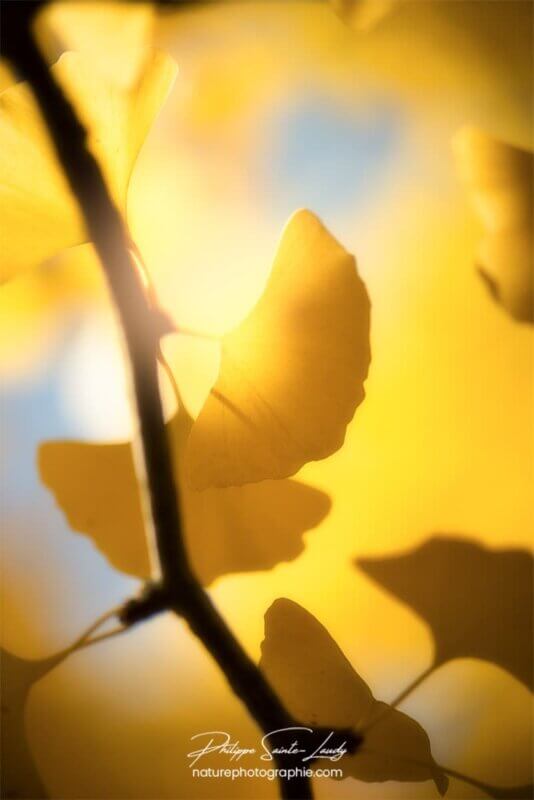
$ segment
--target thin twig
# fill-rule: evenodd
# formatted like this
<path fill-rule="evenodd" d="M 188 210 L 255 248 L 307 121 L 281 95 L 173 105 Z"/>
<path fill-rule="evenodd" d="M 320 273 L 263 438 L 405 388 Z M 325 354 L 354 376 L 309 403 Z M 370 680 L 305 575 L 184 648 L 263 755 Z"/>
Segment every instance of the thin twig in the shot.
<path fill-rule="evenodd" d="M 85 649 L 94 645 L 115 637 L 126 632 L 130 628 L 123 626 L 118 626 L 108 631 L 97 635 L 87 640 L 80 644 L 77 650 Z"/>
<path fill-rule="evenodd" d="M 80 650 L 93 645 L 127 630 L 128 626 L 123 624 L 105 633 L 95 636 L 91 638 L 91 635 L 109 620 L 114 617 L 120 618 L 119 616 L 123 606 L 114 608 L 101 615 L 76 638 L 74 642 L 48 659 L 49 663 L 45 673 L 46 674 L 54 669 L 66 660 L 67 658 Z"/>
<path fill-rule="evenodd" d="M 88 234 L 100 259 L 119 318 L 126 345 L 140 429 L 140 441 L 147 491 L 147 524 L 151 525 L 155 538 L 162 584 L 172 602 L 172 610 L 185 618 L 194 634 L 202 641 L 225 675 L 232 689 L 245 705 L 264 733 L 295 724 L 257 666 L 248 656 L 230 630 L 193 574 L 183 540 L 178 494 L 174 482 L 171 453 L 166 432 L 157 373 L 157 359 L 159 340 L 151 335 L 151 310 L 137 269 L 128 247 L 128 238 L 121 217 L 110 196 L 98 165 L 86 146 L 87 134 L 50 72 L 31 35 L 32 3 L 7 3 L 3 21 L 5 35 L 3 53 L 22 77 L 28 81 L 45 120 L 58 157 L 83 218 Z M 313 797 L 310 780 L 304 776 L 292 779 L 280 778 L 281 797 L 305 800 Z M 284 762 L 277 761 L 278 766 L 287 766 Z"/>
<path fill-rule="evenodd" d="M 386 717 L 390 715 L 398 706 L 436 670 L 438 665 L 433 663 L 415 678 L 392 702 L 388 704 L 367 724 L 360 727 L 359 729 L 364 736 L 368 734 L 374 727 Z"/>
<path fill-rule="evenodd" d="M 395 708 L 399 705 L 429 677 L 434 673 L 438 665 L 433 663 L 421 673 L 402 691 L 395 698 L 389 705 L 393 708 Z"/>
<path fill-rule="evenodd" d="M 114 617 L 118 617 L 121 611 L 122 606 L 117 606 L 99 616 L 75 641 L 68 649 L 70 651 L 74 651 L 82 647 L 92 634 L 108 621 Z"/>

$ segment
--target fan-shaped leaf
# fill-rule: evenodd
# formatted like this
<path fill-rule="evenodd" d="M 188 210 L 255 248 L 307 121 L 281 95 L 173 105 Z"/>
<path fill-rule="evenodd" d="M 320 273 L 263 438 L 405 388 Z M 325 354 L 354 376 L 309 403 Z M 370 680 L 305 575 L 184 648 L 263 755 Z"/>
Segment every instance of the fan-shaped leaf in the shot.
<path fill-rule="evenodd" d="M 53 656 L 46 659 L 32 661 L 20 658 L 1 648 L 0 653 L 1 703 L 1 796 L 8 798 L 27 798 L 31 800 L 37 800 L 48 796 L 35 765 L 27 739 L 24 716 L 26 702 L 32 686 L 50 670 L 62 657 Z"/>
<path fill-rule="evenodd" d="M 449 782 L 433 759 L 427 734 L 415 720 L 375 699 L 367 685 L 355 671 L 328 632 L 314 617 L 297 604 L 287 599 L 278 599 L 265 615 L 265 637 L 262 645 L 261 668 L 296 720 L 312 725 L 337 728 L 351 728 L 363 736 L 363 743 L 354 755 L 345 757 L 340 763 L 345 775 L 369 782 L 434 780 L 440 793 L 444 795 Z"/>
<path fill-rule="evenodd" d="M 366 290 L 357 273 L 354 260 L 329 233 L 316 216 L 308 211 L 298 211 L 289 221 L 283 234 L 267 286 L 257 305 L 243 322 L 223 339 L 219 377 L 193 427 L 188 444 L 187 463 L 191 484 L 197 488 L 237 485 L 293 475 L 306 462 L 327 457 L 342 445 L 346 427 L 364 396 L 363 384 L 367 374 L 370 357 L 369 336 L 369 302 Z"/>
<path fill-rule="evenodd" d="M 302 536 L 304 532 L 318 525 L 328 512 L 331 503 L 325 494 L 295 481 L 270 481 L 241 488 L 215 489 L 199 492 L 192 490 L 182 478 L 183 453 L 192 422 L 182 408 L 168 425 L 175 458 L 176 478 L 179 484 L 184 517 L 186 541 L 195 571 L 202 582 L 208 584 L 223 574 L 271 568 L 279 562 L 294 559 L 303 549 Z M 73 529 L 88 534 L 117 570 L 143 578 L 150 576 L 150 564 L 131 443 L 102 445 L 73 442 L 48 442 L 39 449 L 39 468 L 42 481 L 53 493 Z"/>
<path fill-rule="evenodd" d="M 30 90 L 26 84 L 20 83 L 5 90 L 0 96 L 0 237 L 2 244 L 0 267 L 0 280 L 4 281 L 22 269 L 39 264 L 62 249 L 88 241 L 80 215 L 61 170 L 44 124 Z M 152 123 L 171 86 L 176 70 L 174 62 L 164 54 L 153 54 L 144 73 L 134 87 L 128 90 L 105 81 L 92 60 L 74 53 L 67 53 L 61 57 L 52 70 L 89 132 L 88 144 L 101 166 L 114 199 L 122 210 L 125 206 L 129 179 L 136 157 Z"/>
<path fill-rule="evenodd" d="M 534 575 L 532 554 L 523 550 L 490 550 L 473 541 L 442 536 L 431 539 L 413 551 L 383 558 L 358 558 L 355 564 L 371 578 L 422 617 L 430 627 L 434 638 L 436 666 L 454 658 L 469 657 L 490 661 L 509 671 L 527 686 L 533 688 L 533 585 Z"/>
<path fill-rule="evenodd" d="M 480 246 L 478 257 L 479 271 L 495 299 L 518 321 L 534 322 L 534 154 L 499 141 L 474 128 L 463 128 L 455 137 L 453 144 L 462 177 L 471 193 L 476 211 L 485 229 L 485 236 Z"/>

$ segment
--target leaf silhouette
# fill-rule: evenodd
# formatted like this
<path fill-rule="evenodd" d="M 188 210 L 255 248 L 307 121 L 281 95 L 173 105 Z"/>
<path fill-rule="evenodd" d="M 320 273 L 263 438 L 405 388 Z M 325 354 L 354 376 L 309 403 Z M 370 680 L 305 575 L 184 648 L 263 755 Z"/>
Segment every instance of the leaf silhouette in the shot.
<path fill-rule="evenodd" d="M 458 132 L 453 141 L 453 147 L 457 158 L 460 174 L 471 193 L 475 209 L 485 229 L 485 236 L 480 247 L 478 257 L 479 271 L 494 298 L 517 320 L 534 323 L 534 154 L 502 142 L 475 128 L 465 127 Z"/>
<path fill-rule="evenodd" d="M 285 228 L 265 291 L 254 309 L 240 325 L 223 338 L 219 376 L 192 430 L 187 449 L 188 476 L 195 488 L 236 485 L 294 475 L 305 462 L 327 457 L 342 445 L 346 427 L 364 396 L 364 384 L 370 359 L 369 332 L 369 302 L 366 290 L 356 271 L 354 258 L 344 250 L 311 211 L 301 210 L 293 215 Z"/>
<path fill-rule="evenodd" d="M 469 657 L 490 661 L 507 670 L 527 686 L 533 689 L 533 557 L 525 550 L 491 550 L 474 541 L 437 535 L 412 551 L 384 558 L 358 558 L 355 564 L 379 585 L 406 604 L 429 624 L 435 644 L 434 665 L 439 665 L 451 659 Z"/>
<path fill-rule="evenodd" d="M 29 88 L 25 83 L 19 83 L 5 90 L 0 96 L 0 238 L 3 244 L 0 265 L 0 281 L 4 281 L 26 268 L 38 265 L 65 248 L 87 242 L 87 235 L 78 210 L 59 165 L 45 126 Z M 99 73 L 94 60 L 75 53 L 65 53 L 52 68 L 52 72 L 73 104 L 81 120 L 88 129 L 88 145 L 101 166 L 114 200 L 121 209 L 125 208 L 128 183 L 138 153 L 155 117 L 171 86 L 176 70 L 175 64 L 167 55 L 154 53 L 137 83 L 129 89 L 107 82 Z"/>
<path fill-rule="evenodd" d="M 8 798 L 27 798 L 31 800 L 37 800 L 48 796 L 36 768 L 26 736 L 26 730 L 24 717 L 26 702 L 32 686 L 62 659 L 63 654 L 40 660 L 26 660 L 14 655 L 3 648 L 0 648 L 1 718 L 2 727 L 1 744 L 1 796 Z"/>
<path fill-rule="evenodd" d="M 279 562 L 294 559 L 303 549 L 302 536 L 304 532 L 318 525 L 330 510 L 330 500 L 324 493 L 295 481 L 269 481 L 249 486 L 207 490 L 200 492 L 191 489 L 183 479 L 183 456 L 192 421 L 182 407 L 168 425 L 175 460 L 175 473 L 180 489 L 184 517 L 186 542 L 196 574 L 205 585 L 227 573 L 269 569 Z M 97 445 L 74 442 L 47 442 L 39 447 L 38 462 L 41 480 L 53 493 L 73 529 L 87 534 L 116 569 L 144 579 L 150 575 L 149 555 L 131 443 Z"/>
<path fill-rule="evenodd" d="M 338 728 L 350 728 L 364 736 L 362 744 L 354 755 L 345 757 L 340 764 L 345 774 L 366 782 L 434 780 L 440 794 L 445 794 L 449 781 L 433 759 L 427 734 L 417 722 L 408 716 L 375 699 L 369 688 L 353 668 L 325 628 L 309 612 L 289 599 L 277 599 L 265 614 L 265 637 L 262 644 L 260 665 L 271 684 L 279 694 L 295 719 L 311 725 Z"/>
<path fill-rule="evenodd" d="M 522 786 L 502 787 L 498 787 L 480 782 L 479 785 L 488 795 L 496 800 L 531 800 L 534 796 L 534 784 L 527 784 Z"/>

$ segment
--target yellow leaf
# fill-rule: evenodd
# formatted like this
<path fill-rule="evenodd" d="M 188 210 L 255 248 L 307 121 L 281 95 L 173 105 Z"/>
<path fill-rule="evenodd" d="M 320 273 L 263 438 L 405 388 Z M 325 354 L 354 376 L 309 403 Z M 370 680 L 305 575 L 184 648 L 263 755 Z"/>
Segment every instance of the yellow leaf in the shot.
<path fill-rule="evenodd" d="M 29 88 L 24 82 L 5 90 L 0 96 L 0 237 L 1 244 L 0 280 L 4 281 L 23 269 L 42 263 L 63 249 L 87 241 L 87 235 L 75 202 L 57 160 L 45 126 Z M 129 179 L 138 153 L 151 125 L 171 86 L 176 70 L 174 62 L 164 54 L 155 53 L 135 87 L 129 90 L 107 83 L 98 72 L 94 60 L 74 53 L 67 53 L 51 68 L 89 132 L 88 144 L 101 166 L 114 199 L 120 209 L 125 209 Z"/>
<path fill-rule="evenodd" d="M 27 739 L 24 715 L 27 700 L 33 684 L 41 678 L 63 658 L 62 654 L 39 660 L 25 660 L 0 647 L 0 667 L 2 706 L 1 728 L 2 734 L 0 738 L 2 775 L 1 780 L 1 796 L 8 798 L 27 798 L 31 800 L 37 800 L 48 796 L 35 765 Z"/>
<path fill-rule="evenodd" d="M 333 729 L 348 728 L 361 735 L 363 741 L 354 755 L 344 757 L 339 764 L 346 778 L 350 776 L 366 782 L 434 780 L 440 793 L 444 795 L 449 781 L 433 759 L 427 734 L 416 721 L 384 703 L 375 700 L 368 686 L 356 672 L 325 628 L 305 609 L 288 599 L 277 599 L 265 614 L 265 637 L 262 645 L 260 666 L 294 718 L 300 722 Z"/>
<path fill-rule="evenodd" d="M 93 2 L 73 3 L 69 0 L 47 4 L 38 17 L 38 30 L 40 45 L 47 51 L 55 49 L 54 61 L 57 56 L 57 48 L 79 52 L 97 62 L 98 70 L 117 83 L 125 87 L 132 86 L 139 76 L 149 55 L 155 11 L 153 4 L 141 2 L 129 5 L 122 2 Z"/>
<path fill-rule="evenodd" d="M 176 477 L 180 490 L 187 546 L 196 575 L 206 585 L 223 574 L 271 568 L 279 562 L 294 559 L 303 549 L 302 536 L 304 532 L 318 525 L 329 511 L 330 501 L 323 493 L 295 481 L 277 481 L 239 488 L 215 489 L 198 492 L 191 489 L 181 478 L 184 448 L 191 426 L 191 420 L 182 408 L 168 425 L 175 460 Z M 87 534 L 117 570 L 146 579 L 151 573 L 149 550 L 145 533 L 131 443 L 100 445 L 71 442 L 49 442 L 40 446 L 38 459 L 41 480 L 53 493 L 73 529 Z"/>
<path fill-rule="evenodd" d="M 534 154 L 502 142 L 475 128 L 465 127 L 458 132 L 452 142 L 462 179 L 470 191 L 475 209 L 485 229 L 485 236 L 480 245 L 477 261 L 480 273 L 495 299 L 518 321 L 534 322 L 534 211 L 533 198 L 534 176 Z"/>
<path fill-rule="evenodd" d="M 359 31 L 367 31 L 372 28 L 398 4 L 399 0 L 329 0 L 336 13 L 351 27 Z"/>
<path fill-rule="evenodd" d="M 66 250 L 34 269 L 24 271 L 15 276 L 0 287 L 0 374 L 20 377 L 39 364 L 46 364 L 50 347 L 59 337 L 67 318 L 66 311 L 81 302 L 92 303 L 107 299 L 107 288 L 100 264 L 91 244 L 84 244 Z"/>
<path fill-rule="evenodd" d="M 534 619 L 534 562 L 531 552 L 519 549 L 490 550 L 471 540 L 437 535 L 413 550 L 380 558 L 358 558 L 356 564 L 370 578 L 400 601 L 405 603 L 427 623 L 433 635 L 435 646 L 434 667 L 456 658 L 476 658 L 490 661 L 507 670 L 530 689 L 534 689 L 534 660 L 532 635 Z"/>
<path fill-rule="evenodd" d="M 370 359 L 369 332 L 369 302 L 365 286 L 357 274 L 354 257 L 347 253 L 310 211 L 302 210 L 293 215 L 285 229 L 264 294 L 247 318 L 223 339 L 219 377 L 192 429 L 187 452 L 188 477 L 195 488 L 236 485 L 294 475 L 306 462 L 327 457 L 343 445 L 346 427 L 364 396 L 364 384 Z"/>
<path fill-rule="evenodd" d="M 16 83 L 16 79 L 9 66 L 6 61 L 0 58 L 0 92 L 2 92 L 7 88 Z"/>

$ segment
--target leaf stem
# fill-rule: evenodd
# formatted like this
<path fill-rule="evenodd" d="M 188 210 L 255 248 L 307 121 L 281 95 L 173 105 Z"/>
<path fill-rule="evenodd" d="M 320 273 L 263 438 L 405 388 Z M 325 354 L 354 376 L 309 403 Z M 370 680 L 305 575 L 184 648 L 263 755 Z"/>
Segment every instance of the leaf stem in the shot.
<path fill-rule="evenodd" d="M 79 645 L 76 649 L 79 650 L 87 648 L 104 641 L 115 637 L 129 630 L 128 627 L 122 626 L 117 626 L 110 630 L 103 633 L 97 635 L 91 638 L 87 639 Z"/>
<path fill-rule="evenodd" d="M 140 276 L 128 247 L 128 236 L 119 213 L 109 194 L 99 166 L 86 147 L 87 134 L 70 104 L 51 74 L 31 34 L 33 15 L 42 3 L 7 3 L 4 13 L 3 26 L 4 32 L 3 53 L 23 79 L 28 81 L 45 120 L 58 157 L 106 276 L 126 344 L 140 431 L 141 470 L 140 483 L 145 490 L 146 521 L 154 535 L 163 589 L 172 600 L 172 610 L 185 618 L 194 634 L 199 638 L 220 667 L 232 689 L 245 705 L 264 733 L 280 727 L 289 727 L 294 722 L 256 665 L 249 657 L 232 633 L 193 574 L 183 540 L 178 494 L 174 482 L 171 451 L 168 443 L 158 382 L 157 365 L 159 339 L 151 334 L 151 308 Z M 290 800 L 306 800 L 312 797 L 311 781 L 305 776 L 292 779 L 280 778 L 281 796 Z"/>
<path fill-rule="evenodd" d="M 117 617 L 121 610 L 122 606 L 117 606 L 102 614 L 82 633 L 68 649 L 70 651 L 78 650 L 89 639 L 91 635 L 110 619 Z"/>
<path fill-rule="evenodd" d="M 421 673 L 403 690 L 395 698 L 389 705 L 393 708 L 395 708 L 399 705 L 414 691 L 437 669 L 437 665 L 433 662 L 430 666 Z"/>
<path fill-rule="evenodd" d="M 381 712 L 371 720 L 370 724 L 362 725 L 361 732 L 366 734 L 395 709 L 414 691 L 440 666 L 433 662 L 430 666 L 417 676 L 391 703 L 387 704 Z"/>
<path fill-rule="evenodd" d="M 79 635 L 73 643 L 48 658 L 48 667 L 43 674 L 47 674 L 62 663 L 71 655 L 80 650 L 123 632 L 127 630 L 128 626 L 122 625 L 104 633 L 91 638 L 91 634 L 112 618 L 116 617 L 120 614 L 122 607 L 116 607 L 101 615 L 81 634 Z"/>

